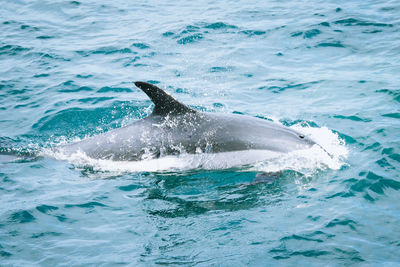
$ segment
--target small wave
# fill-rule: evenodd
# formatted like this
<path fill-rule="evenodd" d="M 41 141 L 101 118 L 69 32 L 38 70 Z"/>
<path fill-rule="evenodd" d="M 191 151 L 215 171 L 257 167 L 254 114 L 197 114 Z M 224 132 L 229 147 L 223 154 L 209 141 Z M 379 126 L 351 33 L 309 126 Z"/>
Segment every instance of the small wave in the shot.
<path fill-rule="evenodd" d="M 391 24 L 382 23 L 370 21 L 362 20 L 351 18 L 346 18 L 348 19 L 343 19 L 335 21 L 334 24 L 337 24 L 347 26 L 367 26 L 384 27 L 393 27 L 393 25 Z"/>

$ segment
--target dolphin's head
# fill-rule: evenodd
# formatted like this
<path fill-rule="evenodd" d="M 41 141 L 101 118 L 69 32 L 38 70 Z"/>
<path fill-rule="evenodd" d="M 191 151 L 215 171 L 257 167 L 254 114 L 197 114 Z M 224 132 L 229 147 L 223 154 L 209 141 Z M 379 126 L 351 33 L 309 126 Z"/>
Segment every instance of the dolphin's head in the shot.
<path fill-rule="evenodd" d="M 314 140 L 304 134 L 289 128 L 285 127 L 276 126 L 276 127 L 272 133 L 268 132 L 268 135 L 270 142 L 268 142 L 268 146 L 271 146 L 272 150 L 284 152 L 288 152 L 296 150 L 301 150 L 310 148 L 317 144 Z"/>
<path fill-rule="evenodd" d="M 305 146 L 310 147 L 316 144 L 316 142 L 309 137 L 304 135 L 305 134 L 300 133 L 296 133 L 297 137 L 301 143 L 303 143 Z"/>

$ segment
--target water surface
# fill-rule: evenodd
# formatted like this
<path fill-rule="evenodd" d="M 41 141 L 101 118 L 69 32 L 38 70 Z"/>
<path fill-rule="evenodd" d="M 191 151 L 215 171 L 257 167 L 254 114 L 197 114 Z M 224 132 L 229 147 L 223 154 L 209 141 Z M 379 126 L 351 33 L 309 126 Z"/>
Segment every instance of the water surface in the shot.
<path fill-rule="evenodd" d="M 0 9 L 0 213 L 0 249 L 1 265 L 23 266 L 32 265 L 110 265 L 119 264 L 137 266 L 169 265 L 208 266 L 324 265 L 356 265 L 361 264 L 394 266 L 400 263 L 400 205 L 398 199 L 400 184 L 400 75 L 400 6 L 398 1 L 259 1 L 150 1 L 145 4 L 133 1 L 21 1 L 3 2 Z M 160 86 L 181 101 L 202 112 L 237 113 L 275 121 L 300 130 L 324 143 L 337 160 L 330 165 L 316 154 L 298 155 L 276 161 L 257 164 L 250 169 L 236 168 L 223 169 L 176 168 L 177 159 L 165 163 L 170 171 L 159 172 L 150 168 L 153 164 L 143 163 L 137 168 L 115 164 L 83 163 L 49 157 L 15 157 L 15 151 L 23 155 L 127 125 L 151 113 L 151 101 L 132 83 L 137 80 L 148 81 Z M 283 173 L 274 182 L 253 183 L 259 170 L 278 170 Z"/>

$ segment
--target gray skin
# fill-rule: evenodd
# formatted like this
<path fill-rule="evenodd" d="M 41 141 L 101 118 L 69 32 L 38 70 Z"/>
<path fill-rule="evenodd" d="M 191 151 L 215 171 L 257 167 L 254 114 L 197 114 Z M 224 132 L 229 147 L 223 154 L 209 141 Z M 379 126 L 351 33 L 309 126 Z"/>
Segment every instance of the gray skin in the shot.
<path fill-rule="evenodd" d="M 202 113 L 194 110 L 180 103 L 156 86 L 143 82 L 134 83 L 145 92 L 155 104 L 153 113 L 144 119 L 139 120 L 128 126 L 113 130 L 106 133 L 91 137 L 76 143 L 57 148 L 65 154 L 72 154 L 79 151 L 86 153 L 89 157 L 97 159 L 106 159 L 120 161 L 135 161 L 150 157 L 155 158 L 168 155 L 176 155 L 183 152 L 190 153 L 212 153 L 249 150 L 267 150 L 286 153 L 297 150 L 309 148 L 317 143 L 301 134 L 287 127 L 268 121 L 243 115 L 229 114 Z"/>

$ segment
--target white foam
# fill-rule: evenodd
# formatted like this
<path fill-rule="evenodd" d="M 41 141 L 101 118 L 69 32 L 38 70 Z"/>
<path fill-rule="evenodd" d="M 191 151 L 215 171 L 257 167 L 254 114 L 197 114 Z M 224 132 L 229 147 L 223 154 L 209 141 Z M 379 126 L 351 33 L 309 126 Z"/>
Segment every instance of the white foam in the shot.
<path fill-rule="evenodd" d="M 57 152 L 50 150 L 42 151 L 46 156 L 50 156 L 59 160 L 65 160 L 79 167 L 89 166 L 96 171 L 111 172 L 115 174 L 138 172 L 177 172 L 197 169 L 210 170 L 218 170 L 234 168 L 239 168 L 243 171 L 252 171 L 273 172 L 285 170 L 292 170 L 304 173 L 312 173 L 317 170 L 329 168 L 332 169 L 339 169 L 345 162 L 348 152 L 343 140 L 339 139 L 338 135 L 334 133 L 325 127 L 319 128 L 303 127 L 298 125 L 291 127 L 294 129 L 305 134 L 317 142 L 320 146 L 316 145 L 308 149 L 295 151 L 290 153 L 281 153 L 264 150 L 252 150 L 228 152 L 216 153 L 206 153 L 190 154 L 184 153 L 174 156 L 166 156 L 154 159 L 149 158 L 139 161 L 117 161 L 97 159 L 91 158 L 81 151 L 73 154 L 64 154 L 61 149 Z"/>

